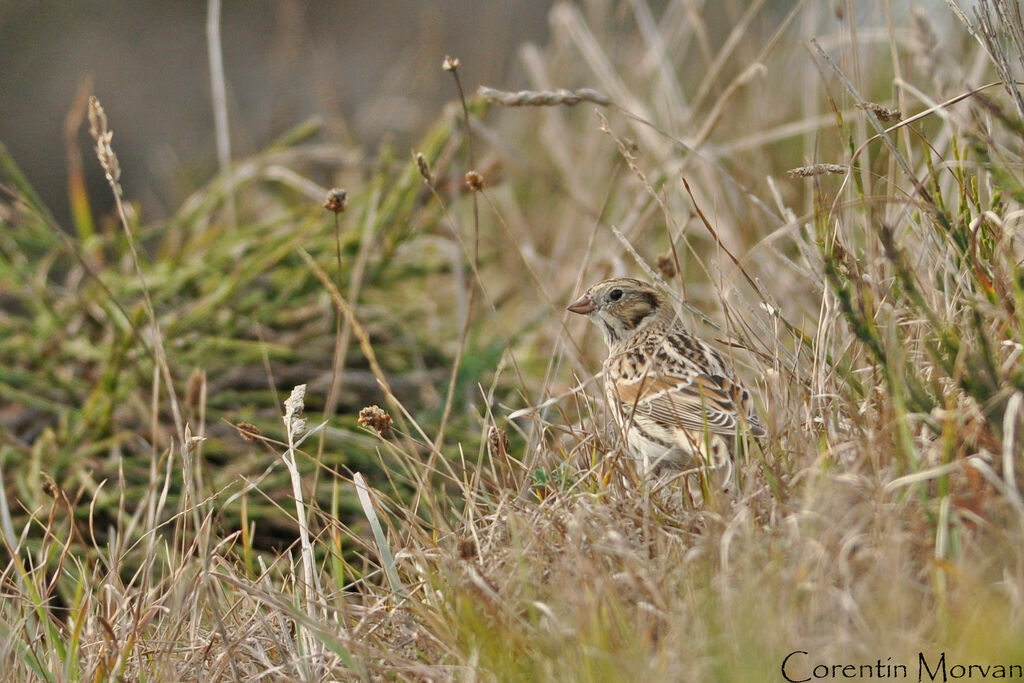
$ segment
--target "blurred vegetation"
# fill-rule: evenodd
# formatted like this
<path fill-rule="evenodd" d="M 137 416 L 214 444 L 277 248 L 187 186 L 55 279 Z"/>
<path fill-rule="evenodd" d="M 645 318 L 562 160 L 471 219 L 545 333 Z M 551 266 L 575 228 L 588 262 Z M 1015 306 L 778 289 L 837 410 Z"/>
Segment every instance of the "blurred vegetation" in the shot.
<path fill-rule="evenodd" d="M 811 651 L 815 662 L 908 661 L 920 651 L 945 652 L 962 664 L 1024 661 L 1024 511 L 1021 436 L 1023 322 L 1021 120 L 1016 85 L 1000 82 L 991 54 L 1015 64 L 1022 46 L 983 29 L 993 3 L 966 20 L 988 51 L 958 34 L 939 39 L 924 13 L 848 3 L 840 17 L 808 2 L 784 14 L 741 3 L 668 5 L 656 19 L 645 3 L 555 6 L 550 46 L 525 46 L 520 55 L 532 88 L 594 86 L 614 104 L 566 104 L 513 110 L 473 95 L 446 108 L 413 152 L 342 148 L 309 123 L 195 192 L 167 222 L 110 217 L 59 227 L 8 153 L 0 147 L 0 399 L 7 602 L 0 615 L 10 670 L 48 680 L 265 676 L 285 679 L 740 680 L 767 679 L 793 649 Z M 613 272 L 659 278 L 690 305 L 683 318 L 728 353 L 756 391 L 771 437 L 740 458 L 740 493 L 688 508 L 677 482 L 643 480 L 621 451 L 593 377 L 605 352 L 594 331 L 569 321 L 563 307 L 580 288 Z M 289 444 L 281 402 L 297 384 L 305 384 L 306 440 Z M 308 516 L 298 520 L 288 463 L 294 450 Z M 346 188 L 348 209 L 335 215 L 321 206 L 333 185 Z M 237 227 L 226 217 L 229 191 L 238 210 Z M 298 541 L 308 528 L 315 567 Z M 467 187 L 466 172 L 480 172 L 483 186 Z M 179 404 L 189 431 L 175 425 Z"/>

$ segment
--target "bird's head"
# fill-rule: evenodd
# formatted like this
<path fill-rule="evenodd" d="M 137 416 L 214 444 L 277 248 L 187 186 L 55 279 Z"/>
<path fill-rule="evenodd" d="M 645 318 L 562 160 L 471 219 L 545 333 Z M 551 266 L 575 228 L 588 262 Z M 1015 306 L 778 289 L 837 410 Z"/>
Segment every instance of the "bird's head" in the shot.
<path fill-rule="evenodd" d="M 578 299 L 567 307 L 569 311 L 589 317 L 600 328 L 609 347 L 629 339 L 661 313 L 665 304 L 657 289 L 649 284 L 632 278 L 615 278 L 595 283 Z"/>

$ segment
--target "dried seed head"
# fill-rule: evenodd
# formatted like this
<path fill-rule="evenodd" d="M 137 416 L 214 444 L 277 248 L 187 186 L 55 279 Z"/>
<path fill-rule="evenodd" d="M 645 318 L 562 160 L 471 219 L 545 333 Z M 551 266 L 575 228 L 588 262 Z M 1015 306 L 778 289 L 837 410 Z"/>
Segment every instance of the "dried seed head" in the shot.
<path fill-rule="evenodd" d="M 347 201 L 347 194 L 345 190 L 338 188 L 334 188 L 327 193 L 326 200 L 324 204 L 324 208 L 337 214 L 345 210 Z"/>
<path fill-rule="evenodd" d="M 185 396 L 185 405 L 191 408 L 195 408 L 200 402 L 202 388 L 205 382 L 205 375 L 200 369 L 195 368 L 190 375 L 187 384 Z"/>
<path fill-rule="evenodd" d="M 448 71 L 453 71 L 457 70 L 460 65 L 460 62 L 458 58 L 454 58 L 450 56 L 446 56 L 443 61 L 442 66 L 443 70 Z"/>
<path fill-rule="evenodd" d="M 90 96 L 88 103 L 88 117 L 90 124 L 90 135 L 95 139 L 106 133 L 108 124 L 104 109 L 98 99 L 94 96 Z"/>
<path fill-rule="evenodd" d="M 415 157 L 418 169 L 420 174 L 428 184 L 433 184 L 433 177 L 428 163 L 422 153 L 416 153 Z"/>
<path fill-rule="evenodd" d="M 246 441 L 252 441 L 262 436 L 262 433 L 259 428 L 252 424 L 247 422 L 241 422 L 234 425 L 241 437 Z"/>
<path fill-rule="evenodd" d="M 897 109 L 892 109 L 876 103 L 869 103 L 858 104 L 858 107 L 864 110 L 872 112 L 881 122 L 886 123 L 902 119 L 902 112 Z"/>
<path fill-rule="evenodd" d="M 358 424 L 363 427 L 375 431 L 382 436 L 386 436 L 390 430 L 392 421 L 391 416 L 377 405 L 372 405 L 361 409 L 358 416 Z"/>
<path fill-rule="evenodd" d="M 559 105 L 572 106 L 582 102 L 589 102 L 603 106 L 611 105 L 612 101 L 606 96 L 595 90 L 586 88 L 573 91 L 562 89 L 551 91 L 531 91 L 527 90 L 511 92 L 498 90 L 481 85 L 476 93 L 487 101 L 511 107 L 528 106 L 555 106 Z"/>
<path fill-rule="evenodd" d="M 306 390 L 306 384 L 301 384 L 294 387 L 288 399 L 284 402 L 285 412 L 284 420 L 286 428 L 291 436 L 296 437 L 300 435 L 305 431 L 306 421 L 302 415 L 304 408 L 304 397 Z"/>
<path fill-rule="evenodd" d="M 656 263 L 657 269 L 666 280 L 671 279 L 676 275 L 677 271 L 675 265 L 675 259 L 670 251 L 658 256 Z"/>
<path fill-rule="evenodd" d="M 90 123 L 90 133 L 96 142 L 95 150 L 100 163 L 105 172 L 108 181 L 114 188 L 115 192 L 120 193 L 119 179 L 120 175 L 119 163 L 111 145 L 113 132 L 109 130 L 105 111 L 99 101 L 94 95 L 89 98 L 88 115 Z"/>
<path fill-rule="evenodd" d="M 488 432 L 488 441 L 493 453 L 497 454 L 504 457 L 508 455 L 510 451 L 510 442 L 506 430 L 492 426 Z"/>
<path fill-rule="evenodd" d="M 823 163 L 791 169 L 786 173 L 791 177 L 809 177 L 827 174 L 844 174 L 849 170 L 847 166 L 838 164 Z"/>
<path fill-rule="evenodd" d="M 60 498 L 61 494 L 60 488 L 52 477 L 48 473 L 42 472 L 43 478 L 42 489 L 44 493 L 53 498 L 56 499 Z"/>
<path fill-rule="evenodd" d="M 466 173 L 465 178 L 466 186 L 473 191 L 479 191 L 483 189 L 484 185 L 484 181 L 482 175 L 476 171 L 470 171 Z"/>

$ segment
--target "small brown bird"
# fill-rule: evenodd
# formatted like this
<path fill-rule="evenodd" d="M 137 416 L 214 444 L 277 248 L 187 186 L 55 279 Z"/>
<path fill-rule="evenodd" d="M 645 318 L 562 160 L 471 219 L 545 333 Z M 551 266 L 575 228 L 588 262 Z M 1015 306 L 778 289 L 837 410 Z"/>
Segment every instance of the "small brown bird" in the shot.
<path fill-rule="evenodd" d="M 663 465 L 712 467 L 723 486 L 730 482 L 736 437 L 744 427 L 757 438 L 767 433 L 753 411 L 750 394 L 739 382 L 731 368 L 717 351 L 687 331 L 671 304 L 650 284 L 630 278 L 615 278 L 596 283 L 567 308 L 572 312 L 587 316 L 601 329 L 610 352 L 603 365 L 605 391 L 610 408 L 632 454 L 643 461 L 648 471 Z"/>

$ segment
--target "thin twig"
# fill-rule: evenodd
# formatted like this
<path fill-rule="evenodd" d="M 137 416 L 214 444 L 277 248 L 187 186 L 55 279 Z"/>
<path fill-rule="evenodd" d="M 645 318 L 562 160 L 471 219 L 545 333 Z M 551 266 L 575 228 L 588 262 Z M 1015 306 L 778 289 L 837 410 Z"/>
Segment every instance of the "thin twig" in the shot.
<path fill-rule="evenodd" d="M 474 271 L 479 267 L 479 204 L 477 195 L 482 186 L 475 168 L 473 149 L 473 138 L 468 106 L 458 73 L 459 59 L 446 57 L 442 67 L 451 73 L 455 81 L 463 113 L 467 144 L 467 154 L 470 170 L 465 176 L 472 192 L 472 198 L 474 229 L 474 250 L 473 255 Z M 459 343 L 449 379 L 447 394 L 440 423 L 434 445 L 434 450 L 439 453 L 452 407 L 459 368 L 468 338 L 468 331 L 471 324 L 477 289 L 473 287 L 470 291 L 470 295 L 461 328 Z"/>

